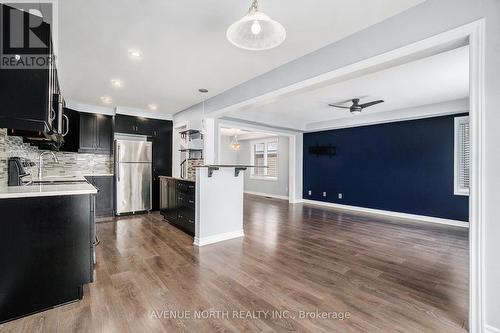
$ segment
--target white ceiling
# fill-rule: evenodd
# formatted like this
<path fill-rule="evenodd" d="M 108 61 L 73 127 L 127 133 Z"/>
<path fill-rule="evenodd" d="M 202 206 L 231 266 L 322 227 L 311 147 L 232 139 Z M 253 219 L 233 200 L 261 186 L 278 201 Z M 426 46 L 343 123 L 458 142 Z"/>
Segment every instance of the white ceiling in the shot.
<path fill-rule="evenodd" d="M 238 140 L 242 141 L 246 140 L 250 140 L 277 136 L 277 135 L 269 133 L 255 131 L 245 130 L 237 128 L 230 128 L 222 127 L 219 132 L 221 136 L 226 137 L 232 137 L 237 136 Z"/>
<path fill-rule="evenodd" d="M 283 24 L 287 30 L 287 40 L 279 47 L 269 51 L 253 52 L 237 49 L 227 41 L 225 35 L 227 27 L 234 21 L 242 17 L 250 4 L 250 0 L 191 0 L 175 1 L 141 0 L 59 0 L 59 46 L 58 50 L 60 82 L 66 99 L 88 104 L 102 104 L 100 97 L 106 95 L 113 99 L 112 106 L 118 105 L 132 108 L 145 109 L 151 102 L 158 105 L 158 113 L 176 113 L 200 101 L 197 88 L 204 87 L 210 90 L 208 98 L 272 69 L 401 12 L 424 0 L 261 0 L 260 5 L 261 10 Z M 140 49 L 144 55 L 142 61 L 131 61 L 126 52 L 130 49 Z M 123 88 L 114 89 L 110 83 L 111 78 L 123 80 Z"/>
<path fill-rule="evenodd" d="M 391 117 L 397 119 L 401 114 L 401 110 L 426 105 L 467 98 L 469 91 L 469 65 L 468 46 L 465 46 L 415 61 L 337 83 L 325 87 L 288 96 L 257 107 L 249 107 L 231 112 L 225 116 L 281 127 L 303 130 L 312 130 L 323 127 L 326 122 L 335 128 L 335 122 L 341 123 L 346 118 L 355 118 L 362 122 L 364 117 L 368 117 L 374 114 L 384 113 L 386 121 Z M 361 98 L 361 103 L 382 99 L 384 103 L 364 109 L 361 115 L 351 115 L 349 110 L 333 108 L 327 105 L 331 103 L 337 104 L 353 98 Z M 350 101 L 342 105 L 351 106 Z M 436 111 L 442 112 L 442 105 Z M 427 116 L 428 110 L 425 110 Z"/>

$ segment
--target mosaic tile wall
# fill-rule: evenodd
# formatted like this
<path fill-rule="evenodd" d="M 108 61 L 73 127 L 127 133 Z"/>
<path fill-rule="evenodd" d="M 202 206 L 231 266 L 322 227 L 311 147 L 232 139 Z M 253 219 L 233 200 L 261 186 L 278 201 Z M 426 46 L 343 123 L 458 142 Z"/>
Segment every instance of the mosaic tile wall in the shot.
<path fill-rule="evenodd" d="M 81 175 L 104 174 L 113 174 L 113 157 L 108 155 L 100 155 L 62 152 L 55 152 L 60 163 L 55 163 L 51 156 L 44 156 L 44 176 L 62 176 Z M 7 136 L 7 129 L 0 129 L 0 186 L 7 186 L 7 162 L 8 158 L 17 156 L 29 159 L 38 164 L 38 157 L 40 152 L 37 148 L 23 142 L 21 137 Z M 38 165 L 28 170 L 35 177 L 38 172 Z"/>
<path fill-rule="evenodd" d="M 202 165 L 204 164 L 204 160 L 202 159 L 188 159 L 187 162 L 187 180 L 195 181 L 196 179 L 196 166 Z"/>

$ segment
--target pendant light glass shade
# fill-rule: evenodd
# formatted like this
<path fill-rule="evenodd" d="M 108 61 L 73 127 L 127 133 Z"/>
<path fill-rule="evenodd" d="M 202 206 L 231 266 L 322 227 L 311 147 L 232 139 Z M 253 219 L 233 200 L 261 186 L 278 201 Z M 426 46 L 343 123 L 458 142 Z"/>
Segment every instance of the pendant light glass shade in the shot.
<path fill-rule="evenodd" d="M 231 143 L 231 147 L 232 149 L 238 151 L 236 150 L 240 150 L 241 146 L 239 142 L 238 141 L 236 134 L 233 138 L 233 139 Z"/>
<path fill-rule="evenodd" d="M 241 19 L 230 26 L 227 31 L 227 39 L 234 45 L 242 49 L 255 51 L 262 50 L 267 50 L 278 46 L 286 39 L 286 30 L 281 24 L 273 20 L 265 14 L 258 11 L 257 5 L 257 1 L 254 0 L 247 14 Z"/>

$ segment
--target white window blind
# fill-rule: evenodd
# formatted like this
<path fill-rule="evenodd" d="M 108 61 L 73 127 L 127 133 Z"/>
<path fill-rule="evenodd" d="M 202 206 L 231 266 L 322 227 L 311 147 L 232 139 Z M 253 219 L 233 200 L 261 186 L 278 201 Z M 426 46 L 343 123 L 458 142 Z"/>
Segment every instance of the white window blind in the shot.
<path fill-rule="evenodd" d="M 455 175 L 454 180 L 455 188 L 454 195 L 469 195 L 470 177 L 470 160 L 471 156 L 470 143 L 470 133 L 469 117 L 455 117 Z"/>
<path fill-rule="evenodd" d="M 277 139 L 273 139 L 269 140 L 257 141 L 252 143 L 252 164 L 256 166 L 267 166 L 267 168 L 253 168 L 252 171 L 251 176 L 255 178 L 272 179 L 276 179 L 278 176 L 278 143 Z"/>

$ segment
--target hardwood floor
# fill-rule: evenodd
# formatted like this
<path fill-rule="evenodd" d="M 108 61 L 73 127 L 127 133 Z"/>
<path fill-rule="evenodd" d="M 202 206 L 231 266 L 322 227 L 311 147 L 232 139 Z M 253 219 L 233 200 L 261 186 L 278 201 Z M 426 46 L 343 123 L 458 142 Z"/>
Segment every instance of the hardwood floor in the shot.
<path fill-rule="evenodd" d="M 163 221 L 158 214 L 121 218 L 98 224 L 97 231 L 102 243 L 98 247 L 94 283 L 87 287 L 82 301 L 64 306 L 1 325 L 0 332 L 236 332 L 284 332 L 466 332 L 468 311 L 468 231 L 460 228 L 427 224 L 303 205 L 289 205 L 283 201 L 245 196 L 245 237 L 197 249 L 192 244 L 192 238 Z M 213 316 L 208 319 L 179 318 L 202 310 L 213 310 L 200 313 Z M 316 315 L 326 311 L 329 319 L 303 319 L 298 315 Z M 331 318 L 335 312 L 351 316 L 342 320 Z M 272 311 L 266 313 L 244 311 Z"/>

